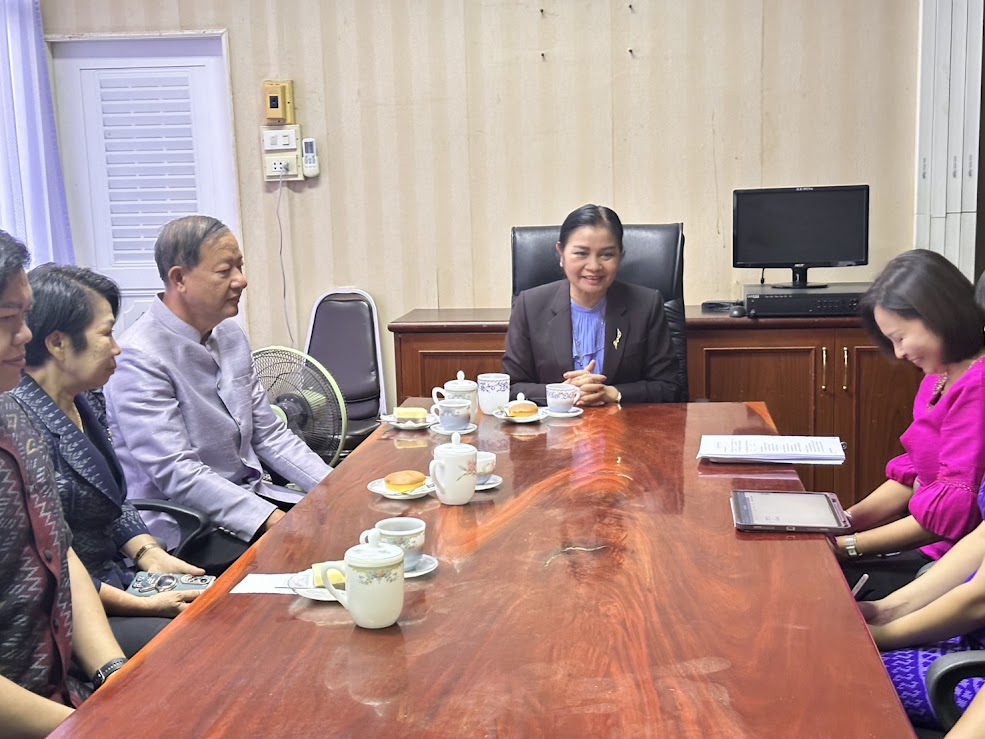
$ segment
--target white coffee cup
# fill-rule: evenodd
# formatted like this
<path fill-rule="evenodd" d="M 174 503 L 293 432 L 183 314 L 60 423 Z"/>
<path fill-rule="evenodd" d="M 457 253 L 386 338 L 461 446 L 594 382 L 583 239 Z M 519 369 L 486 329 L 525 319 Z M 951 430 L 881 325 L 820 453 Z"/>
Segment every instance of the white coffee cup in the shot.
<path fill-rule="evenodd" d="M 465 379 L 464 371 L 458 371 L 456 379 L 446 382 L 443 388 L 439 387 L 432 388 L 432 399 L 435 404 L 439 403 L 442 398 L 449 399 L 464 399 L 470 402 L 470 422 L 476 422 L 478 407 L 478 399 L 477 382 Z"/>
<path fill-rule="evenodd" d="M 491 478 L 496 465 L 497 459 L 495 453 L 484 451 L 478 451 L 476 458 L 476 472 L 477 476 L 476 480 L 477 484 L 481 485 L 487 483 Z"/>
<path fill-rule="evenodd" d="M 579 389 L 575 386 L 567 383 L 552 383 L 546 385 L 546 392 L 547 406 L 550 411 L 560 413 L 566 413 L 570 412 L 578 398 L 580 393 Z"/>
<path fill-rule="evenodd" d="M 503 373 L 482 373 L 477 376 L 479 406 L 484 414 L 491 415 L 498 409 L 506 405 L 510 396 L 510 375 Z"/>
<path fill-rule="evenodd" d="M 464 505 L 474 497 L 476 481 L 476 461 L 477 451 L 474 446 L 460 442 L 460 434 L 454 433 L 451 443 L 441 444 L 434 449 L 434 457 L 429 466 L 430 475 L 434 483 L 437 497 L 441 503 L 448 505 Z"/>
<path fill-rule="evenodd" d="M 381 520 L 376 523 L 373 529 L 363 531 L 359 538 L 360 543 L 368 543 L 370 535 L 374 530 L 379 532 L 381 542 L 397 546 L 404 551 L 405 570 L 412 570 L 416 567 L 422 556 L 425 539 L 426 522 L 420 519 L 409 517 L 395 517 Z"/>
<path fill-rule="evenodd" d="M 438 417 L 440 426 L 444 429 L 450 431 L 461 431 L 467 428 L 470 422 L 471 414 L 471 407 L 468 400 L 459 398 L 439 400 L 430 410 L 432 414 Z"/>
<path fill-rule="evenodd" d="M 404 552 L 400 547 L 382 542 L 379 532 L 374 529 L 369 533 L 368 543 L 355 545 L 347 550 L 343 560 L 323 564 L 326 586 L 336 599 L 348 610 L 357 626 L 370 629 L 386 628 L 397 622 L 403 607 L 404 597 Z M 345 591 L 339 591 L 331 582 L 327 574 L 331 571 L 337 571 L 345 575 Z"/>

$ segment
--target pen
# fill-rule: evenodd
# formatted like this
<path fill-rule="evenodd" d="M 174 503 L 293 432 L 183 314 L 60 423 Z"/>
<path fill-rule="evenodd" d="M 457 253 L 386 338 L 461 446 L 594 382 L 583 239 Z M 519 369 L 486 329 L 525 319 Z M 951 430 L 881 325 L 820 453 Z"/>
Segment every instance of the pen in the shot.
<path fill-rule="evenodd" d="M 860 577 L 858 581 L 852 589 L 852 593 L 853 597 L 857 596 L 857 595 L 861 589 L 865 584 L 869 578 L 869 575 L 866 573 Z"/>

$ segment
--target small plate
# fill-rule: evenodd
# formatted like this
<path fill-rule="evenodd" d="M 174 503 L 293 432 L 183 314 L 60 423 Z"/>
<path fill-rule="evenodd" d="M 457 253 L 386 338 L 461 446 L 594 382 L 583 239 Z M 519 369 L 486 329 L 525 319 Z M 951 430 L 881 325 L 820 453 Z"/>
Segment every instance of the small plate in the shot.
<path fill-rule="evenodd" d="M 427 554 L 422 554 L 421 558 L 413 570 L 405 570 L 404 577 L 406 579 L 418 577 L 431 572 L 437 568 L 439 563 L 437 559 Z"/>
<path fill-rule="evenodd" d="M 309 569 L 290 576 L 288 582 L 288 586 L 298 595 L 313 600 L 333 602 L 337 600 L 327 588 L 315 587 L 313 584 L 312 573 Z"/>
<path fill-rule="evenodd" d="M 443 435 L 450 435 L 457 433 L 464 435 L 472 433 L 477 429 L 477 425 L 473 423 L 469 423 L 464 429 L 458 430 L 448 430 L 442 427 L 439 422 L 429 428 L 431 431 Z"/>
<path fill-rule="evenodd" d="M 495 488 L 503 482 L 503 478 L 497 475 L 493 474 L 486 483 L 478 484 L 476 485 L 475 490 L 479 492 Z"/>
<path fill-rule="evenodd" d="M 507 415 L 504 410 L 496 410 L 493 414 L 497 419 L 513 423 L 529 423 L 541 421 L 550 416 L 547 409 L 539 406 L 537 415 L 526 417 L 522 417 L 518 418 Z"/>
<path fill-rule="evenodd" d="M 386 489 L 384 478 L 379 478 L 368 483 L 367 488 L 372 492 L 392 500 L 411 500 L 427 496 L 435 488 L 429 477 L 425 479 L 425 483 L 419 487 L 405 493 L 396 493 Z"/>
<path fill-rule="evenodd" d="M 554 418 L 574 418 L 584 414 L 584 408 L 575 406 L 569 412 L 560 412 L 548 410 L 546 411 L 548 416 Z"/>
<path fill-rule="evenodd" d="M 391 414 L 381 415 L 380 420 L 399 430 L 422 430 L 427 428 L 439 421 L 436 416 L 432 414 L 427 414 L 424 421 L 397 421 L 395 416 Z"/>

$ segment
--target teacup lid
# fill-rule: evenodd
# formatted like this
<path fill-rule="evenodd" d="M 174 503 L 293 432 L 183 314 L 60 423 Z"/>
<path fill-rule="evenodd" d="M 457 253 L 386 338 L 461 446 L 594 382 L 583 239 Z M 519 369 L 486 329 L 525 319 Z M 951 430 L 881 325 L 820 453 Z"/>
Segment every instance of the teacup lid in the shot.
<path fill-rule="evenodd" d="M 439 451 L 444 454 L 464 454 L 478 451 L 475 446 L 461 442 L 461 434 L 456 432 L 451 435 L 451 442 L 439 445 L 435 449 L 435 456 Z"/>
<path fill-rule="evenodd" d="M 382 567 L 396 564 L 404 558 L 404 551 L 398 546 L 380 541 L 380 531 L 373 529 L 368 533 L 368 542 L 364 544 L 358 544 L 348 549 L 344 557 L 346 564 L 361 567 Z"/>
<path fill-rule="evenodd" d="M 457 371 L 457 378 L 449 381 L 445 383 L 445 388 L 452 391 L 469 391 L 477 388 L 477 383 L 471 380 L 465 379 L 464 371 Z"/>

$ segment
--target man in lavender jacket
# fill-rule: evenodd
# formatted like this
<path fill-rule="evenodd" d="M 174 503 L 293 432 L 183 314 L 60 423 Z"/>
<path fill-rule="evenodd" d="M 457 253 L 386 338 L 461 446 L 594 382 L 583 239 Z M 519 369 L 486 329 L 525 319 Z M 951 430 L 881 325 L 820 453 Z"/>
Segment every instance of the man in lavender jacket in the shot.
<path fill-rule="evenodd" d="M 284 513 L 273 501 L 293 503 L 302 495 L 263 482 L 261 463 L 308 492 L 332 470 L 274 415 L 253 368 L 250 346 L 242 328 L 233 320 L 247 283 L 237 240 L 222 222 L 206 216 L 189 216 L 167 223 L 155 244 L 155 258 L 166 290 L 120 338 L 121 353 L 115 373 L 106 387 L 107 410 L 113 439 L 132 498 L 165 499 L 202 511 L 221 529 L 207 537 L 207 543 L 220 548 L 201 552 L 196 563 L 215 573 L 222 570 L 254 539 L 279 521 Z M 172 548 L 179 542 L 176 521 L 163 514 L 144 514 L 151 532 Z"/>

